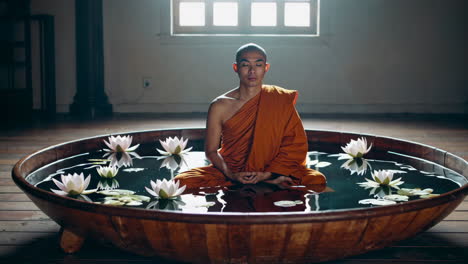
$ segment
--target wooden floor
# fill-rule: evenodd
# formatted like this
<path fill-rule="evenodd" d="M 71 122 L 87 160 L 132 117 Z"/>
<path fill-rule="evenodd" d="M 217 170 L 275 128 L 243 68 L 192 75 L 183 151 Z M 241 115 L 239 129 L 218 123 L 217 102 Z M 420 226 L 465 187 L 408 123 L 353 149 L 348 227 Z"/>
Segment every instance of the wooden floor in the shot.
<path fill-rule="evenodd" d="M 20 158 L 43 147 L 75 139 L 97 135 L 137 130 L 185 127 L 204 127 L 204 115 L 185 116 L 175 115 L 171 117 L 119 117 L 112 120 L 80 122 L 66 121 L 47 123 L 38 122 L 27 128 L 4 130 L 0 131 L 0 263 L 172 263 L 163 260 L 132 255 L 113 248 L 95 244 L 91 241 L 87 242 L 80 252 L 71 255 L 63 254 L 58 246 L 58 235 L 59 227 L 38 209 L 11 180 L 11 169 Z M 372 117 L 366 116 L 334 117 L 330 116 L 314 117 L 303 116 L 304 128 L 345 131 L 373 134 L 395 137 L 428 144 L 446 150 L 468 160 L 468 121 L 466 117 L 455 116 L 439 116 L 435 117 L 421 116 Z M 415 237 L 384 249 L 338 261 L 331 263 L 433 263 L 468 263 L 468 198 L 450 215 L 435 227 Z"/>

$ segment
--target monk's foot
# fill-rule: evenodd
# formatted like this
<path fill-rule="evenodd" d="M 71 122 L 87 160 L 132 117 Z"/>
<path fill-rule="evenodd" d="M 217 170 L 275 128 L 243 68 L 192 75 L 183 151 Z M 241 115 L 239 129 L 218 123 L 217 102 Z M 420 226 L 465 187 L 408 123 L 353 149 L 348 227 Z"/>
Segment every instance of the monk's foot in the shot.
<path fill-rule="evenodd" d="M 301 184 L 304 185 L 318 185 L 325 184 L 327 183 L 326 178 L 324 175 L 318 172 L 316 172 L 316 173 L 303 176 L 303 177 L 301 180 Z"/>

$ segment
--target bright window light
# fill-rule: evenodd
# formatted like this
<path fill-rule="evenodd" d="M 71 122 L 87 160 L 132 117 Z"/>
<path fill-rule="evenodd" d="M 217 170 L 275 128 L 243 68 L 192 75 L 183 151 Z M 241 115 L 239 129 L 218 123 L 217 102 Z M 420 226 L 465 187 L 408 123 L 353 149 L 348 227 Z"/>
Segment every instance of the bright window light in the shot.
<path fill-rule="evenodd" d="M 235 2 L 218 2 L 213 3 L 213 24 L 216 26 L 237 26 L 238 24 L 238 4 Z"/>
<path fill-rule="evenodd" d="M 256 2 L 251 4 L 251 25 L 254 26 L 276 26 L 277 22 L 276 7 L 277 9 L 276 3 L 272 2 Z"/>
<path fill-rule="evenodd" d="M 285 26 L 296 27 L 309 27 L 310 25 L 310 4 L 308 3 L 285 3 L 285 11 L 284 20 Z"/>
<path fill-rule="evenodd" d="M 180 2 L 179 11 L 179 22 L 180 26 L 204 26 L 205 24 L 205 3 L 201 2 Z"/>

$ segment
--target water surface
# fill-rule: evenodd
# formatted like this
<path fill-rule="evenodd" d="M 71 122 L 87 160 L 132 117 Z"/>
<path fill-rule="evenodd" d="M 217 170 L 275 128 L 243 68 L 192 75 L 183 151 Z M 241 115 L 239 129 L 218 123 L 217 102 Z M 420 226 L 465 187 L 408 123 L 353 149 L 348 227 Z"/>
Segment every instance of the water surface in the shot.
<path fill-rule="evenodd" d="M 59 188 L 51 181 L 52 177 L 59 179 L 61 174 L 76 173 L 83 173 L 92 177 L 91 182 L 88 189 L 95 189 L 99 183 L 101 188 L 113 188 L 132 190 L 136 194 L 150 197 L 152 199 L 137 207 L 152 209 L 175 210 L 190 212 L 260 212 L 303 211 L 321 211 L 350 209 L 374 206 L 359 204 L 360 199 L 377 198 L 385 195 L 397 193 L 397 189 L 392 188 L 366 189 L 356 184 L 372 178 L 371 171 L 378 170 L 392 170 L 397 171 L 394 178 L 401 178 L 405 182 L 399 187 L 408 188 L 434 189 L 433 193 L 440 194 L 446 193 L 466 184 L 466 180 L 463 176 L 452 171 L 430 162 L 411 157 L 389 153 L 387 160 L 378 160 L 368 159 L 351 164 L 351 168 L 344 167 L 345 160 L 338 160 L 337 154 L 332 154 L 313 151 L 309 153 L 309 166 L 323 173 L 327 177 L 328 183 L 325 189 L 310 189 L 299 186 L 289 189 L 281 189 L 276 186 L 267 184 L 247 185 L 238 185 L 224 188 L 212 186 L 208 188 L 201 188 L 185 194 L 176 199 L 170 200 L 159 200 L 153 197 L 144 188 L 150 186 L 150 180 L 155 181 L 159 179 L 170 179 L 179 173 L 194 167 L 205 166 L 209 164 L 202 151 L 192 151 L 185 155 L 186 164 L 177 157 L 175 161 L 181 164 L 175 171 L 163 166 L 164 159 L 158 156 L 142 155 L 138 158 L 131 155 L 129 160 L 123 160 L 123 165 L 115 178 L 105 181 L 97 174 L 96 167 L 109 163 L 104 156 L 105 151 L 89 152 L 64 159 L 48 165 L 28 175 L 27 181 L 47 191 Z M 95 193 L 86 196 L 87 201 L 104 202 L 105 195 Z M 280 201 L 295 202 L 295 206 L 287 207 L 274 205 Z M 408 200 L 421 199 L 416 196 L 411 196 Z M 367 162 L 367 170 L 362 170 L 365 162 Z M 421 170 L 415 168 L 430 168 L 430 170 Z"/>

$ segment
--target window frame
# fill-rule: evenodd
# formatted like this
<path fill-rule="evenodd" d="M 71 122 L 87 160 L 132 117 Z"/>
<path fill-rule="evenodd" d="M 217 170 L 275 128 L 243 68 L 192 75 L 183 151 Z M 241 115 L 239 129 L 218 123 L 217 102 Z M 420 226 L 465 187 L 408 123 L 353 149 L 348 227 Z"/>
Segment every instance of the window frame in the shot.
<path fill-rule="evenodd" d="M 218 35 L 233 36 L 319 36 L 320 0 L 170 0 L 171 4 L 170 12 L 171 20 L 171 30 L 170 35 L 175 36 L 214 36 Z M 284 9 L 286 2 L 306 2 L 310 3 L 310 26 L 306 27 L 284 26 Z M 179 17 L 179 6 L 180 2 L 205 2 L 205 26 L 182 26 L 178 25 Z M 276 2 L 277 6 L 277 26 L 251 26 L 251 11 L 250 7 L 252 2 Z M 213 26 L 213 2 L 238 2 L 238 26 Z"/>

